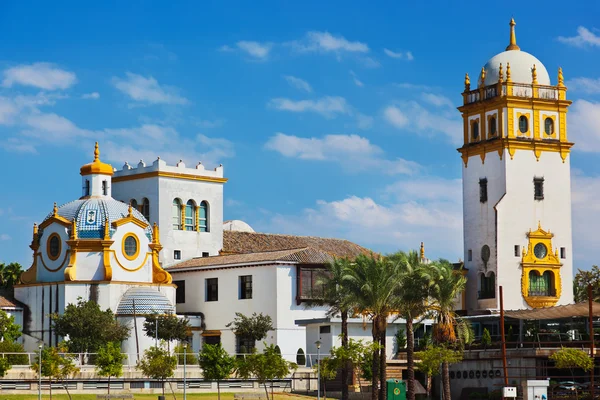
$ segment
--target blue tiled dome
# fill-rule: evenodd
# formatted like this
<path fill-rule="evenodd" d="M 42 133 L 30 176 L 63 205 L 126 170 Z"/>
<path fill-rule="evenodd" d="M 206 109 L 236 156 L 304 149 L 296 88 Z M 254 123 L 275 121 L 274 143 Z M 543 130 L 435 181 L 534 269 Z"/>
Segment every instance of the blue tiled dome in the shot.
<path fill-rule="evenodd" d="M 165 314 L 175 313 L 175 308 L 164 294 L 154 288 L 146 286 L 142 286 L 138 287 L 133 287 L 127 290 L 123 295 L 116 311 L 116 315 L 130 315 L 134 314 L 133 305 L 135 301 L 135 311 L 136 315 L 150 314 L 154 313 Z"/>
<path fill-rule="evenodd" d="M 115 221 L 125 217 L 129 214 L 129 205 L 109 197 L 107 198 L 90 198 L 77 200 L 64 204 L 58 208 L 58 215 L 70 221 L 75 218 L 77 223 L 77 234 L 79 238 L 86 239 L 100 239 L 104 237 L 104 227 L 107 217 L 110 224 Z M 152 235 L 152 230 L 149 223 L 139 211 L 133 209 L 132 212 L 134 217 L 147 223 L 146 234 L 151 241 Z M 45 220 L 51 218 L 54 213 L 50 213 Z M 111 238 L 114 231 L 111 226 L 110 232 Z"/>

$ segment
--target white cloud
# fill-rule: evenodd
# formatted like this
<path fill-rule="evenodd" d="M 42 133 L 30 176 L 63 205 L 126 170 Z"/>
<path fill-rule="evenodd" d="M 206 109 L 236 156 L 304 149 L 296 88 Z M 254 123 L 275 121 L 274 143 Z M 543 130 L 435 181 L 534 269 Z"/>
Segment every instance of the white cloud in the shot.
<path fill-rule="evenodd" d="M 343 52 L 356 53 L 368 53 L 369 49 L 368 44 L 356 41 L 350 41 L 342 36 L 335 36 L 327 32 L 311 31 L 306 34 L 305 40 L 298 42 L 294 42 L 294 47 L 300 51 L 312 51 L 328 53 L 329 52 L 339 53 Z"/>
<path fill-rule="evenodd" d="M 416 132 L 423 135 L 431 136 L 441 133 L 447 136 L 453 144 L 458 145 L 462 139 L 462 122 L 455 114 L 454 110 L 450 109 L 444 110 L 443 109 L 432 112 L 422 106 L 416 102 L 412 101 L 406 103 L 388 106 L 383 111 L 384 117 L 388 123 L 399 129 L 404 129 Z"/>
<path fill-rule="evenodd" d="M 366 138 L 355 135 L 326 135 L 321 138 L 312 137 L 306 138 L 278 133 L 266 142 L 265 148 L 275 151 L 288 158 L 334 162 L 341 164 L 344 168 L 353 172 L 369 170 L 381 172 L 391 175 L 400 174 L 411 174 L 420 169 L 420 164 L 399 158 L 394 160 L 386 158 L 383 149 L 373 144 Z"/>
<path fill-rule="evenodd" d="M 356 86 L 361 87 L 365 86 L 364 85 L 364 83 L 358 79 L 358 78 L 354 71 L 350 71 L 350 73 Z"/>
<path fill-rule="evenodd" d="M 386 121 L 397 128 L 404 128 L 408 123 L 408 118 L 400 109 L 395 106 L 387 106 L 384 111 L 384 116 Z"/>
<path fill-rule="evenodd" d="M 428 86 L 430 85 L 416 84 L 404 82 L 402 83 L 394 83 L 393 85 L 396 87 L 403 89 L 414 90 L 431 91 L 435 91 L 439 89 L 438 87 Z"/>
<path fill-rule="evenodd" d="M 410 51 L 402 52 L 395 52 L 386 48 L 385 47 L 384 52 L 384 53 L 388 56 L 395 59 L 402 59 L 410 61 L 414 60 L 414 57 Z"/>
<path fill-rule="evenodd" d="M 572 213 L 573 243 L 574 271 L 578 268 L 584 269 L 588 269 L 593 265 L 597 265 L 597 239 L 596 228 L 600 222 L 600 204 L 597 200 L 600 195 L 600 176 L 586 176 L 581 174 L 576 171 L 572 171 Z"/>
<path fill-rule="evenodd" d="M 311 93 L 313 90 L 310 84 L 306 81 L 300 78 L 299 78 L 292 76 L 285 76 L 286 81 L 293 87 L 302 91 L 306 92 Z"/>
<path fill-rule="evenodd" d="M 263 43 L 255 41 L 238 41 L 235 45 L 235 47 L 225 45 L 220 48 L 220 51 L 231 52 L 239 50 L 245 53 L 250 56 L 254 59 L 263 61 L 267 59 L 273 46 L 273 43 Z"/>
<path fill-rule="evenodd" d="M 577 144 L 573 149 L 588 152 L 600 152 L 600 103 L 591 102 L 586 100 L 576 100 L 569 109 L 569 124 L 568 128 L 569 139 Z"/>
<path fill-rule="evenodd" d="M 178 94 L 178 90 L 173 87 L 159 84 L 157 80 L 151 76 L 147 78 L 141 75 L 127 72 L 125 78 L 112 77 L 112 81 L 114 86 L 135 101 L 153 104 L 187 104 L 188 100 Z"/>
<path fill-rule="evenodd" d="M 7 125 L 12 123 L 17 115 L 19 111 L 17 107 L 11 99 L 4 97 L 0 96 L 0 125 Z"/>
<path fill-rule="evenodd" d="M 314 100 L 300 100 L 298 101 L 285 98 L 275 98 L 269 101 L 268 106 L 278 110 L 296 112 L 314 112 L 327 117 L 333 117 L 337 114 L 348 114 L 351 112 L 351 108 L 343 97 L 333 96 L 329 96 Z"/>
<path fill-rule="evenodd" d="M 587 78 L 583 77 L 578 77 L 567 81 L 567 85 L 569 90 L 578 91 L 589 94 L 596 94 L 600 93 L 600 79 Z"/>
<path fill-rule="evenodd" d="M 202 128 L 215 128 L 220 127 L 224 124 L 224 120 L 220 119 L 212 120 L 207 120 L 199 119 L 195 121 L 196 125 Z"/>
<path fill-rule="evenodd" d="M 100 94 L 97 92 L 90 92 L 92 93 L 87 93 L 82 95 L 81 98 L 84 99 L 91 99 L 95 100 L 100 98 Z"/>
<path fill-rule="evenodd" d="M 600 37 L 583 26 L 578 26 L 577 31 L 578 35 L 571 37 L 565 37 L 561 36 L 557 38 L 559 41 L 566 44 L 578 47 L 595 46 L 600 46 Z"/>
<path fill-rule="evenodd" d="M 47 90 L 66 89 L 77 83 L 76 74 L 59 68 L 53 64 L 40 62 L 28 65 L 20 65 L 6 69 L 3 74 L 4 78 L 2 84 L 5 87 L 11 87 L 16 84 L 27 86 L 31 86 Z"/>
<path fill-rule="evenodd" d="M 422 93 L 421 98 L 426 102 L 432 105 L 439 107 L 449 107 L 453 109 L 454 105 L 450 99 L 442 95 L 435 94 L 431 93 Z"/>
<path fill-rule="evenodd" d="M 11 240 L 11 236 L 5 233 L 1 234 L 0 235 L 0 241 L 6 241 Z"/>
<path fill-rule="evenodd" d="M 367 129 L 371 128 L 373 124 L 374 118 L 370 116 L 362 114 L 363 113 L 358 113 L 356 119 L 357 117 L 357 125 L 359 129 Z"/>

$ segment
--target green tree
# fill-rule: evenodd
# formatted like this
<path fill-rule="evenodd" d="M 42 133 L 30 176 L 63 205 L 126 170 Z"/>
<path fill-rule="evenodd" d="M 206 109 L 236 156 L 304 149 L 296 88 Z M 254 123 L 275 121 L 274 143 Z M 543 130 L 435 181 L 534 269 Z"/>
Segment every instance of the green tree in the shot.
<path fill-rule="evenodd" d="M 352 266 L 344 277 L 344 286 L 352 297 L 357 312 L 368 317 L 372 324 L 372 332 L 373 342 L 379 343 L 380 347 L 375 348 L 373 354 L 373 370 L 371 400 L 386 400 L 386 333 L 389 317 L 397 312 L 401 306 L 400 299 L 400 287 L 402 272 L 400 264 L 382 257 L 359 255 Z"/>
<path fill-rule="evenodd" d="M 594 364 L 593 360 L 586 351 L 574 348 L 562 348 L 549 356 L 549 359 L 555 362 L 556 369 L 570 369 L 573 376 L 573 369 L 579 368 L 586 372 L 590 371 L 594 368 Z M 577 392 L 577 388 L 574 396 L 578 399 Z"/>
<path fill-rule="evenodd" d="M 43 347 L 41 354 L 41 373 L 43 377 L 49 378 L 50 390 L 50 399 L 52 399 L 52 381 L 61 381 L 68 395 L 69 399 L 72 399 L 66 383 L 66 379 L 79 372 L 79 368 L 77 368 L 73 357 L 67 354 L 68 349 L 63 342 L 56 347 Z M 38 353 L 35 363 L 30 366 L 32 370 L 39 374 L 40 358 Z"/>
<path fill-rule="evenodd" d="M 428 310 L 429 305 L 428 300 L 431 287 L 435 278 L 431 276 L 431 270 L 429 266 L 424 263 L 424 259 L 415 251 L 409 251 L 408 253 L 402 252 L 395 253 L 388 256 L 392 262 L 397 263 L 400 267 L 400 289 L 397 309 L 402 317 L 406 320 L 407 362 L 407 400 L 415 400 L 414 372 L 415 371 L 414 344 L 414 321 L 424 315 Z M 382 381 L 382 386 L 386 383 Z"/>
<path fill-rule="evenodd" d="M 281 355 L 276 352 L 274 345 L 267 345 L 265 342 L 265 348 L 262 353 L 256 352 L 256 349 L 250 354 L 238 360 L 237 371 L 238 375 L 244 379 L 250 379 L 253 375 L 259 384 L 263 384 L 267 398 L 269 398 L 266 382 L 276 379 L 281 379 L 289 375 L 291 369 L 296 369 L 297 365 L 286 361 Z M 272 400 L 274 399 L 273 393 L 271 393 Z"/>
<path fill-rule="evenodd" d="M 10 263 L 8 264 L 0 263 L 0 287 L 7 288 L 11 288 L 20 281 L 19 280 L 22 271 L 22 266 L 18 263 Z"/>
<path fill-rule="evenodd" d="M 331 357 L 336 360 L 342 365 L 349 365 L 350 370 L 354 371 L 355 375 L 369 381 L 372 379 L 372 371 L 373 353 L 376 347 L 381 349 L 381 344 L 372 342 L 366 343 L 362 340 L 355 340 L 350 338 L 347 347 L 335 347 L 330 350 Z M 362 388 L 361 379 L 358 380 L 362 393 Z"/>
<path fill-rule="evenodd" d="M 190 348 L 189 344 L 184 342 L 185 343 L 181 343 L 174 347 L 174 352 L 178 358 L 178 364 L 183 366 L 184 362 L 184 357 L 186 365 L 194 365 L 198 363 L 198 358 L 191 348 Z M 184 348 L 185 350 L 185 358 L 184 355 Z"/>
<path fill-rule="evenodd" d="M 459 294 L 465 289 L 466 283 L 466 279 L 460 271 L 455 271 L 450 263 L 444 260 L 441 260 L 431 265 L 435 279 L 435 283 L 432 287 L 431 298 L 433 302 L 430 307 L 435 313 L 435 317 L 434 336 L 438 344 L 450 345 L 456 343 L 457 338 L 455 327 L 460 320 L 455 312 L 455 302 Z M 442 362 L 442 375 L 444 398 L 451 399 L 449 369 L 449 362 Z"/>
<path fill-rule="evenodd" d="M 485 347 L 487 347 L 491 345 L 492 341 L 490 333 L 488 329 L 484 327 L 481 339 L 481 344 Z"/>
<path fill-rule="evenodd" d="M 323 391 L 324 399 L 328 398 L 327 397 L 327 381 L 334 380 L 337 375 L 337 371 L 340 366 L 341 360 L 334 357 L 326 357 L 316 361 L 319 364 L 313 365 L 314 372 L 320 376 L 320 379 L 323 386 Z"/>
<path fill-rule="evenodd" d="M 169 350 L 170 350 L 170 343 L 175 340 L 182 341 L 186 340 L 189 336 L 191 327 L 188 318 L 180 318 L 173 314 L 160 314 L 156 313 L 152 314 L 146 315 L 143 330 L 148 337 L 157 338 L 166 342 Z M 156 330 L 158 326 L 158 338 Z"/>
<path fill-rule="evenodd" d="M 254 313 L 249 317 L 236 311 L 234 320 L 226 325 L 226 327 L 231 327 L 234 334 L 239 338 L 245 339 L 251 341 L 251 346 L 245 350 L 251 353 L 255 346 L 256 341 L 266 338 L 268 331 L 274 330 L 272 319 L 269 315 L 266 315 Z"/>
<path fill-rule="evenodd" d="M 144 356 L 137 364 L 137 369 L 141 371 L 144 375 L 153 379 L 161 380 L 162 386 L 162 393 L 164 397 L 165 391 L 164 383 L 166 379 L 173 376 L 177 365 L 177 356 L 171 356 L 169 351 L 159 346 L 153 346 L 145 351 Z"/>
<path fill-rule="evenodd" d="M 592 285 L 592 294 L 593 300 L 597 302 L 600 301 L 600 268 L 595 265 L 588 271 L 578 270 L 573 280 L 573 286 L 574 298 L 576 303 L 583 302 L 588 300 L 588 285 Z"/>
<path fill-rule="evenodd" d="M 394 335 L 394 341 L 396 346 L 397 352 L 399 352 L 404 349 L 406 348 L 407 342 L 407 338 L 404 329 L 400 328 Z"/>
<path fill-rule="evenodd" d="M 426 374 L 427 378 L 427 397 L 431 398 L 431 385 L 432 377 L 438 375 L 440 371 L 440 367 L 443 363 L 452 364 L 462 361 L 462 352 L 450 349 L 443 346 L 436 345 L 432 345 L 425 350 L 417 352 L 416 357 L 421 360 L 416 365 L 417 369 Z"/>
<path fill-rule="evenodd" d="M 236 363 L 235 357 L 231 356 L 224 350 L 220 344 L 211 345 L 206 343 L 199 354 L 198 362 L 203 372 L 204 379 L 217 382 L 218 394 L 218 399 L 220 400 L 220 381 L 229 378 L 235 369 Z"/>
<path fill-rule="evenodd" d="M 56 334 L 63 337 L 69 337 L 65 343 L 69 352 L 74 353 L 96 353 L 100 347 L 110 342 L 121 342 L 129 337 L 129 328 L 119 323 L 110 309 L 102 311 L 97 303 L 93 301 L 85 301 L 79 298 L 77 304 L 68 304 L 63 314 L 52 314 L 52 320 L 53 328 Z"/>
<path fill-rule="evenodd" d="M 17 340 L 22 334 L 20 325 L 14 323 L 15 319 L 14 316 L 10 316 L 4 311 L 0 309 L 0 340 L 3 341 L 13 342 Z"/>
<path fill-rule="evenodd" d="M 121 353 L 121 348 L 120 344 L 114 342 L 110 342 L 99 348 L 98 351 L 95 363 L 98 375 L 108 377 L 108 392 L 110 395 L 110 381 L 111 377 L 118 377 L 122 375 L 123 371 L 123 363 L 125 355 Z"/>
<path fill-rule="evenodd" d="M 10 365 L 29 365 L 29 357 L 25 352 L 24 347 L 19 343 L 5 340 L 0 342 L 0 353 L 24 353 L 22 354 L 9 354 L 4 357 Z"/>

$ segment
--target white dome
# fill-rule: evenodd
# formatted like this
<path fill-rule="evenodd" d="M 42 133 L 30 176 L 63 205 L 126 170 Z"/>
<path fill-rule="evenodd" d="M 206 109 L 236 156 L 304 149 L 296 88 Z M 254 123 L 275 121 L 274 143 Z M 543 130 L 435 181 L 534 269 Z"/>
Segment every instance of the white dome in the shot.
<path fill-rule="evenodd" d="M 511 78 L 512 82 L 517 83 L 532 84 L 532 69 L 535 64 L 536 68 L 538 85 L 551 85 L 550 78 L 545 66 L 534 56 L 526 52 L 518 50 L 508 50 L 494 56 L 486 63 L 484 67 L 486 74 L 484 85 L 486 86 L 494 84 L 498 82 L 499 72 L 499 65 L 502 64 L 503 76 L 504 81 L 506 81 L 506 69 L 508 63 L 510 63 Z M 482 79 L 480 73 L 478 82 Z"/>
<path fill-rule="evenodd" d="M 225 221 L 223 224 L 223 230 L 226 231 L 252 232 L 255 232 L 252 227 L 245 222 L 240 220 L 228 220 L 230 221 Z"/>

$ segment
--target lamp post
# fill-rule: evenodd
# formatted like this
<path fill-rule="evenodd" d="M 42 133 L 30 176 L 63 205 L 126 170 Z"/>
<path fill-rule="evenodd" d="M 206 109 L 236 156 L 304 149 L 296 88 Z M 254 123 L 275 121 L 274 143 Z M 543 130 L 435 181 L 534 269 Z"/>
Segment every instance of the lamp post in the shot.
<path fill-rule="evenodd" d="M 186 371 L 187 351 L 187 343 L 184 347 L 183 370 L 183 383 L 184 387 L 183 388 L 183 396 L 184 400 L 187 400 L 186 393 Z"/>
<path fill-rule="evenodd" d="M 320 353 L 321 341 L 317 340 L 315 343 L 315 344 L 317 348 L 317 367 L 318 389 L 318 400 L 320 400 Z"/>
<path fill-rule="evenodd" d="M 155 321 L 155 347 L 158 347 L 158 316 L 157 314 Z"/>
<path fill-rule="evenodd" d="M 42 342 L 39 346 L 38 367 L 39 365 L 38 372 L 38 400 L 42 399 L 41 391 L 42 379 L 42 354 L 43 344 Z"/>

